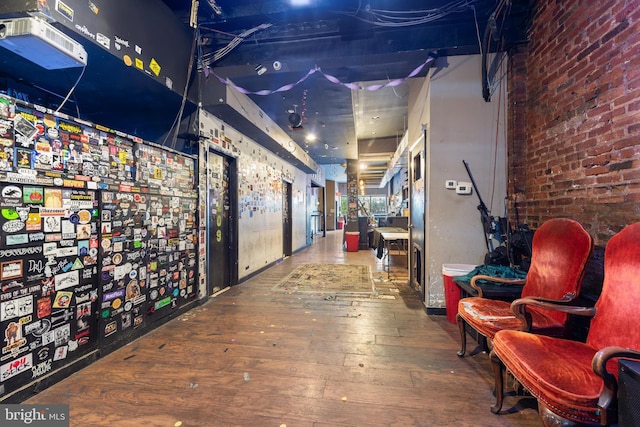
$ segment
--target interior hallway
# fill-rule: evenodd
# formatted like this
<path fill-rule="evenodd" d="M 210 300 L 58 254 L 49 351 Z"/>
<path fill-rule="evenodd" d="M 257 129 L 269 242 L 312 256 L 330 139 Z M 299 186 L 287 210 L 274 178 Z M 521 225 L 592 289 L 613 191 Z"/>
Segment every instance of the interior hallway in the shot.
<path fill-rule="evenodd" d="M 342 251 L 342 231 L 329 231 L 325 237 L 316 236 L 311 246 L 107 356 L 26 401 L 31 404 L 70 404 L 70 426 L 286 426 L 290 427 L 393 426 L 540 426 L 534 399 L 512 396 L 505 400 L 505 415 L 491 415 L 493 378 L 487 354 L 479 354 L 460 359 L 455 355 L 460 346 L 457 326 L 448 322 L 445 316 L 428 316 L 415 291 L 406 285 L 406 264 L 397 259 L 392 262 L 392 281 L 388 281 L 383 262 L 376 258 L 373 250 Z M 381 297 L 331 297 L 327 295 L 273 291 L 273 287 L 300 263 L 369 264 Z M 469 339 L 469 352 L 475 342 Z"/>

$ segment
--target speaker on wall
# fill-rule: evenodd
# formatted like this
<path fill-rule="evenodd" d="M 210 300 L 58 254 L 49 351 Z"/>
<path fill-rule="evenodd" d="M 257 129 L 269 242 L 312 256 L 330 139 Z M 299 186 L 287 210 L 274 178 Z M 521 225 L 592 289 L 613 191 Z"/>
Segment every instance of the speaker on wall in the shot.
<path fill-rule="evenodd" d="M 618 427 L 625 427 L 640 426 L 640 361 L 620 360 L 619 363 L 618 412 L 619 416 Z"/>

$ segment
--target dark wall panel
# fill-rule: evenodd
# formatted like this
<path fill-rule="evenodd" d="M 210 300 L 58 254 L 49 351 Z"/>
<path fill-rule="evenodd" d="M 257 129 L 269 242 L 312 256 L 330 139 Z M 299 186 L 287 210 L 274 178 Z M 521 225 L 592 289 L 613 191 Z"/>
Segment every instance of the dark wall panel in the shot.
<path fill-rule="evenodd" d="M 177 92 L 182 92 L 186 82 L 191 46 L 191 32 L 160 0 L 113 0 L 105 1 L 67 0 L 61 1 L 47 0 L 46 7 L 43 11 L 56 21 L 104 48 L 123 61 L 123 65 L 136 69 Z"/>

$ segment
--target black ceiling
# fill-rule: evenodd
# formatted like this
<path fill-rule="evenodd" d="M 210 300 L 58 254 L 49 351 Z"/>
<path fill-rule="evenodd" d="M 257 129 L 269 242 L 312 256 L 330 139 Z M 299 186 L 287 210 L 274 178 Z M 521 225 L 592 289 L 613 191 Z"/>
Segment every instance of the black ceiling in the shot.
<path fill-rule="evenodd" d="M 204 68 L 248 91 L 273 91 L 285 85 L 292 85 L 291 89 L 267 95 L 249 95 L 252 100 L 319 163 L 342 163 L 347 158 L 357 158 L 358 139 L 398 138 L 406 125 L 407 83 L 378 90 L 353 91 L 340 83 L 358 83 L 363 87 L 405 78 L 433 55 L 442 56 L 478 53 L 492 13 L 495 19 L 491 50 L 524 41 L 533 0 L 338 0 L 309 0 L 310 6 L 293 6 L 289 0 L 199 0 L 197 70 L 202 74 Z M 92 43 L 84 43 L 93 64 L 99 63 L 100 67 L 88 67 L 66 108 L 70 114 L 79 111 L 81 117 L 157 142 L 167 132 L 179 109 L 181 97 L 143 74 L 121 66 L 121 61 Z M 31 94 L 30 101 L 44 105 L 58 103 L 78 77 L 79 69 L 41 73 L 25 64 L 24 60 L 1 48 L 0 55 L 0 90 Z M 162 0 L 188 29 L 192 0 Z M 292 129 L 288 120 L 291 109 L 303 117 L 301 128 Z M 308 131 L 316 131 L 318 139 L 314 144 L 304 140 Z M 192 99 L 187 103 L 186 114 L 194 110 L 197 100 Z M 318 70 L 296 85 L 311 70 Z M 418 75 L 423 77 L 427 70 L 425 66 Z M 325 75 L 338 79 L 332 82 Z"/>

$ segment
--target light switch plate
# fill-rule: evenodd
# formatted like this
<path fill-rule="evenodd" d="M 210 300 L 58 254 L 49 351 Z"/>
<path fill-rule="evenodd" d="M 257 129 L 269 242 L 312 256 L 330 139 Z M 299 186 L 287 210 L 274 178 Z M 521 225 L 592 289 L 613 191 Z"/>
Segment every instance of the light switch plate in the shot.
<path fill-rule="evenodd" d="M 472 184 L 467 182 L 460 182 L 456 187 L 456 194 L 463 195 L 470 195 L 472 192 Z"/>

